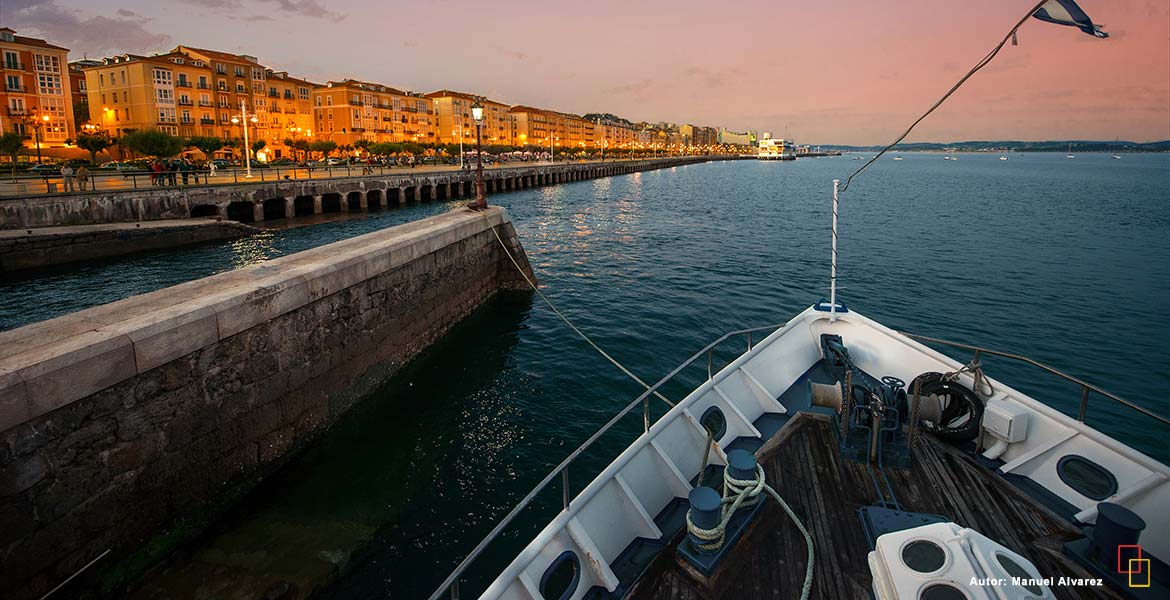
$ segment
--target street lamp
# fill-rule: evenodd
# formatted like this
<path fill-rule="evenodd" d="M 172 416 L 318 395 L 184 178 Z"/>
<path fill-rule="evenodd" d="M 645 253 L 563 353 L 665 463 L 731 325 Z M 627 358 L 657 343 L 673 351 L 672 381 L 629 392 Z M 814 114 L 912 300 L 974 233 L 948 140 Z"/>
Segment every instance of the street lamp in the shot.
<path fill-rule="evenodd" d="M 471 207 L 477 209 L 483 209 L 487 207 L 484 190 L 481 137 L 481 130 L 483 119 L 483 107 L 478 98 L 471 107 L 472 115 L 476 125 L 477 161 L 476 190 L 476 198 Z"/>
<path fill-rule="evenodd" d="M 32 114 L 21 121 L 27 127 L 31 127 L 34 131 L 34 143 L 37 153 L 37 161 L 39 165 L 42 161 L 41 146 L 39 134 L 41 129 L 49 124 L 50 116 L 46 114 L 39 117 L 36 115 L 37 110 L 35 107 L 31 109 Z"/>
<path fill-rule="evenodd" d="M 242 99 L 239 104 L 240 108 L 240 114 L 231 118 L 232 124 L 242 124 L 246 167 L 246 173 L 245 178 L 252 178 L 250 147 L 248 122 L 257 123 L 258 119 L 255 116 L 249 117 L 246 110 L 246 104 Z"/>

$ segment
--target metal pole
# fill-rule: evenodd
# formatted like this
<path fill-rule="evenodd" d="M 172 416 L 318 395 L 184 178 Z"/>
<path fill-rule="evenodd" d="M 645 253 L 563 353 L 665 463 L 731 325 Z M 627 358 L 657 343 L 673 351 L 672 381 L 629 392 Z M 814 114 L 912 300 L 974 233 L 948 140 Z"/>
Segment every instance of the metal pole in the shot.
<path fill-rule="evenodd" d="M 248 127 L 248 118 L 246 110 L 246 104 L 242 99 L 240 103 L 244 140 L 244 148 L 246 168 L 246 173 L 245 178 L 251 178 L 252 176 L 250 154 L 250 147 Z"/>
<path fill-rule="evenodd" d="M 838 195 L 839 179 L 833 179 L 832 229 L 831 279 L 830 294 L 830 321 L 834 322 L 836 318 L 836 279 L 837 245 Z"/>
<path fill-rule="evenodd" d="M 568 509 L 570 502 L 570 496 L 569 483 L 567 471 L 567 466 L 561 470 L 563 491 L 563 508 Z"/>
<path fill-rule="evenodd" d="M 477 167 L 476 190 L 476 206 L 479 208 L 486 208 L 487 204 L 486 202 L 483 178 L 482 150 L 481 139 L 481 122 L 476 122 L 477 132 Z"/>

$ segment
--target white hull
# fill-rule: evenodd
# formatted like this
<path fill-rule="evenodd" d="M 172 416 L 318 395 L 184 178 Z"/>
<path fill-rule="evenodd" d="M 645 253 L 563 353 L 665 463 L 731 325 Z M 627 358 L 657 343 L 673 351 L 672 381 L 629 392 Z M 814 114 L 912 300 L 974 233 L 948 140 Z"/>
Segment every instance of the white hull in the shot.
<path fill-rule="evenodd" d="M 707 432 L 698 421 L 708 407 L 718 406 L 726 417 L 726 432 L 717 440 L 718 448 L 711 453 L 707 464 L 726 464 L 725 446 L 740 436 L 760 435 L 751 424 L 764 412 L 785 413 L 789 410 L 776 399 L 822 357 L 818 341 L 823 333 L 840 334 L 858 368 L 873 374 L 891 375 L 910 381 L 921 372 L 957 372 L 963 365 L 941 353 L 853 312 L 838 314 L 835 323 L 826 311 L 807 309 L 699 386 L 641 435 L 597 477 L 529 543 L 480 597 L 486 599 L 539 600 L 538 582 L 554 560 L 568 550 L 581 557 L 580 583 L 571 598 L 579 598 L 594 585 L 614 590 L 618 580 L 608 565 L 637 537 L 657 538 L 662 534 L 652 518 L 676 497 L 685 497 L 691 489 L 690 479 L 701 471 Z M 981 447 L 992 448 L 1003 464 L 997 471 L 1025 477 L 1076 506 L 1079 522 L 1094 523 L 1098 500 L 1085 497 L 1063 482 L 1057 472 L 1057 462 L 1069 455 L 1085 456 L 1115 474 L 1118 492 L 1108 499 L 1138 513 L 1147 522 L 1147 533 L 1170 532 L 1170 468 L 1000 382 L 991 379 L 995 391 L 987 403 L 988 414 L 1026 414 L 1027 424 L 1018 441 L 1000 444 L 984 431 Z M 1145 550 L 1157 556 L 1170 557 L 1170 535 L 1148 535 L 1141 539 Z M 959 381 L 970 388 L 974 380 L 964 373 Z"/>

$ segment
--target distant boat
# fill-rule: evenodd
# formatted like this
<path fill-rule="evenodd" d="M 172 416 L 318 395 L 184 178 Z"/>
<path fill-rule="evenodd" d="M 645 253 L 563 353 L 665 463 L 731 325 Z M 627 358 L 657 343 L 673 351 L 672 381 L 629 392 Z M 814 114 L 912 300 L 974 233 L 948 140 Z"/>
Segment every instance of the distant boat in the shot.
<path fill-rule="evenodd" d="M 1112 157 L 1114 159 L 1120 159 L 1121 157 L 1121 156 L 1117 154 L 1113 154 Z"/>
<path fill-rule="evenodd" d="M 1001 155 L 998 160 L 1005 161 L 1009 160 L 1007 156 L 1005 155 Z"/>
<path fill-rule="evenodd" d="M 903 160 L 903 158 L 904 157 L 896 156 L 892 158 L 892 160 L 899 161 Z"/>
<path fill-rule="evenodd" d="M 1070 142 L 1068 149 L 1068 153 L 1066 154 L 1066 158 L 1071 159 L 1075 158 L 1075 154 L 1074 156 L 1071 151 L 1072 145 Z"/>

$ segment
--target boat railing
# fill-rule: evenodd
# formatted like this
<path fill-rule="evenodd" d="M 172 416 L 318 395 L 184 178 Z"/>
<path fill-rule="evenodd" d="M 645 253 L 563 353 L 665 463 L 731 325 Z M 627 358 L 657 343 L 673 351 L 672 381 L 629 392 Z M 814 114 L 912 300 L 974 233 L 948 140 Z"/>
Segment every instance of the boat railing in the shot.
<path fill-rule="evenodd" d="M 1060 378 L 1075 384 L 1081 388 L 1081 397 L 1076 419 L 1080 422 L 1085 423 L 1090 394 L 1095 393 L 1140 413 L 1145 416 L 1170 427 L 1170 419 L 1155 413 L 1137 404 L 1122 398 L 1095 385 L 1026 356 L 986 348 L 974 345 L 910 333 L 902 331 L 900 334 L 919 341 L 948 346 L 974 352 L 972 364 L 978 364 L 983 355 L 988 355 L 1001 357 L 1031 365 Z"/>
<path fill-rule="evenodd" d="M 704 347 L 648 388 L 620 411 L 572 452 L 552 470 L 524 497 L 510 511 L 457 566 L 428 599 L 438 600 L 446 594 L 453 600 L 460 599 L 459 583 L 464 573 L 530 503 L 556 480 L 560 479 L 562 490 L 562 509 L 568 509 L 572 495 L 567 471 L 573 462 L 604 434 L 610 430 L 624 418 L 641 405 L 643 420 L 643 433 L 649 430 L 651 421 L 650 412 L 650 397 L 658 394 L 658 390 L 686 368 L 706 355 L 708 380 L 713 377 L 714 355 L 716 348 L 728 340 L 745 338 L 747 351 L 753 348 L 753 334 L 765 331 L 770 333 L 782 328 L 782 324 L 730 331 Z"/>

